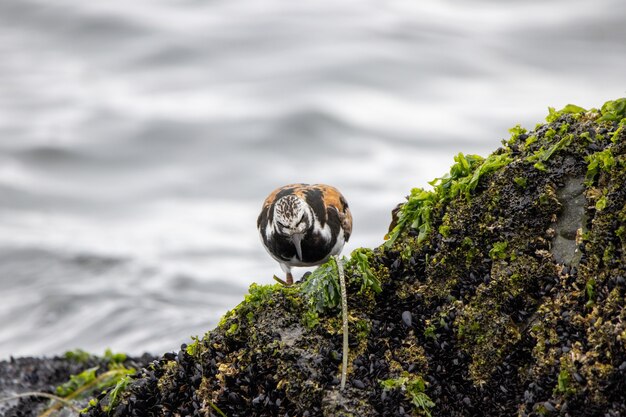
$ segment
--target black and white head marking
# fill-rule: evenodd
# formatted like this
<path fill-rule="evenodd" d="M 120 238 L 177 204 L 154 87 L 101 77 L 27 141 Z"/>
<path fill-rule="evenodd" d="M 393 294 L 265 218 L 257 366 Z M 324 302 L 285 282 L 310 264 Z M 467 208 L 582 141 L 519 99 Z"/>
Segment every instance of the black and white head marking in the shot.
<path fill-rule="evenodd" d="M 311 210 L 307 203 L 295 195 L 288 195 L 279 199 L 274 206 L 274 228 L 277 233 L 286 236 L 290 236 L 294 234 L 304 234 L 312 225 L 312 220 Z"/>
<path fill-rule="evenodd" d="M 280 198 L 276 203 L 274 207 L 274 230 L 280 235 L 287 237 L 293 245 L 296 251 L 297 260 L 303 260 L 302 241 L 307 231 L 312 227 L 313 221 L 313 217 L 310 206 L 306 202 L 294 195 L 287 195 Z"/>

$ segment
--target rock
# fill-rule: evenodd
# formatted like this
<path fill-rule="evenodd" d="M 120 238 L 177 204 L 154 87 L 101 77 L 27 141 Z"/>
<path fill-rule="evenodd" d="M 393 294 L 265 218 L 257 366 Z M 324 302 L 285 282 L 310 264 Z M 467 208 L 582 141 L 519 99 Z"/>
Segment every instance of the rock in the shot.
<path fill-rule="evenodd" d="M 88 355 L 78 359 L 68 354 L 66 357 L 37 358 L 28 357 L 20 358 L 12 358 L 7 361 L 0 361 L 0 398 L 7 398 L 19 393 L 30 392 L 42 392 L 54 394 L 57 386 L 66 382 L 72 375 L 76 375 L 89 368 L 98 367 L 106 369 L 110 359 Z M 38 416 L 48 405 L 50 401 L 47 398 L 32 396 L 5 402 L 0 402 L 0 415 L 5 417 L 20 416 Z M 150 355 L 146 354 L 136 358 L 126 358 L 124 362 L 125 366 L 139 368 L 147 366 L 149 362 L 156 359 Z M 84 401 L 80 408 L 86 405 L 88 401 Z"/>
<path fill-rule="evenodd" d="M 403 311 L 402 314 L 402 318 L 403 322 L 407 327 L 411 327 L 412 323 L 412 316 L 410 311 Z"/>
<path fill-rule="evenodd" d="M 582 252 L 578 250 L 577 235 L 586 231 L 585 210 L 587 203 L 584 193 L 585 189 L 584 182 L 584 176 L 574 178 L 574 177 L 566 179 L 563 187 L 559 188 L 557 192 L 557 197 L 562 206 L 562 210 L 555 225 L 556 235 L 552 242 L 552 246 L 551 250 L 556 262 L 570 266 L 575 266 L 579 263 Z"/>
<path fill-rule="evenodd" d="M 619 99 L 590 112 L 571 105 L 559 112 L 551 111 L 546 123 L 529 132 L 516 126 L 509 141 L 487 158 L 458 154 L 449 175 L 435 181 L 434 191 L 414 189 L 406 202 L 396 210 L 389 240 L 377 249 L 362 250 L 345 264 L 350 322 L 350 350 L 347 387 L 340 392 L 342 337 L 336 286 L 316 272 L 294 287 L 252 285 L 246 300 L 225 316 L 219 326 L 201 339 L 143 369 L 117 398 L 107 395 L 85 413 L 89 417 L 182 415 L 189 416 L 397 416 L 401 415 L 468 416 L 555 415 L 562 411 L 572 416 L 626 415 L 624 364 L 626 360 L 626 319 L 624 278 L 626 268 L 626 99 Z"/>
<path fill-rule="evenodd" d="M 212 404 L 228 416 L 317 415 L 387 416 L 430 413 L 434 416 L 493 416 L 532 415 L 539 410 L 552 414 L 564 406 L 571 417 L 626 413 L 625 384 L 620 367 L 625 360 L 624 287 L 617 281 L 626 274 L 626 132 L 617 122 L 624 117 L 624 99 L 589 112 L 573 107 L 550 114 L 548 123 L 528 132 L 516 127 L 510 140 L 488 158 L 459 155 L 448 177 L 438 180 L 434 192 L 415 190 L 396 212 L 390 241 L 366 254 L 373 276 L 380 280 L 382 292 L 361 292 L 364 272 L 351 262 L 346 265 L 351 323 L 349 385 L 339 392 L 341 337 L 340 321 L 335 307 L 313 313 L 299 288 L 253 286 L 246 302 L 227 315 L 220 326 L 190 349 L 179 351 L 175 361 L 165 356 L 154 369 L 155 380 L 131 385 L 116 409 L 116 415 L 134 415 L 137 403 L 152 405 L 144 415 L 158 415 L 164 410 L 189 415 L 206 415 Z M 202 379 L 193 383 L 189 374 L 202 362 Z M 100 405 L 86 413 L 93 417 L 107 415 Z M 191 407 L 194 396 L 204 401 L 200 412 Z"/>

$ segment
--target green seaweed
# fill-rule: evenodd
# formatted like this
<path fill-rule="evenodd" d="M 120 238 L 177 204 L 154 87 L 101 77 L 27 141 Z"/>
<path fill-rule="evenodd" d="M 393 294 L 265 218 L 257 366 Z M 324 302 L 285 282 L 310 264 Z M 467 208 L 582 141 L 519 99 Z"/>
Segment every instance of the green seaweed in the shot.
<path fill-rule="evenodd" d="M 110 362 L 110 366 L 112 364 L 120 364 L 124 363 L 127 359 L 127 355 L 124 353 L 120 353 L 122 352 L 115 353 L 110 349 L 107 348 L 103 356 L 104 359 Z"/>
<path fill-rule="evenodd" d="M 187 354 L 191 356 L 196 356 L 200 351 L 200 344 L 201 342 L 199 337 L 197 336 L 192 336 L 192 342 L 187 345 L 186 350 Z"/>
<path fill-rule="evenodd" d="M 565 114 L 581 114 L 587 112 L 584 108 L 573 104 L 568 104 L 562 109 L 557 111 L 552 107 L 548 107 L 549 114 L 546 116 L 546 120 L 549 124 L 555 121 Z"/>
<path fill-rule="evenodd" d="M 267 305 L 271 300 L 273 293 L 283 287 L 283 284 L 265 285 L 261 285 L 254 283 L 252 283 L 249 288 L 248 294 L 245 295 L 243 301 L 233 309 L 229 311 L 223 316 L 218 325 L 220 327 L 228 326 L 229 329 L 233 324 L 229 320 L 237 317 L 241 317 L 245 316 L 249 322 L 252 322 L 254 318 L 254 311 L 262 305 Z"/>
<path fill-rule="evenodd" d="M 122 394 L 130 383 L 132 379 L 127 375 L 120 378 L 112 389 L 109 393 L 109 404 L 105 407 L 105 411 L 110 412 L 118 403 Z"/>
<path fill-rule="evenodd" d="M 426 384 L 422 378 L 418 376 L 411 376 L 405 373 L 402 377 L 395 378 L 378 381 L 385 390 L 401 389 L 420 415 L 432 417 L 431 410 L 436 404 L 431 400 L 429 396 L 425 394 Z"/>
<path fill-rule="evenodd" d="M 589 278 L 586 283 L 585 285 L 585 289 L 587 297 L 587 306 L 591 306 L 595 303 L 596 297 L 596 280 L 593 278 Z"/>
<path fill-rule="evenodd" d="M 99 366 L 88 368 L 77 374 L 71 375 L 68 381 L 65 382 L 55 388 L 56 394 L 64 400 L 71 402 L 89 398 L 88 405 L 82 412 L 84 412 L 90 407 L 96 406 L 99 402 L 94 398 L 90 398 L 99 393 L 118 386 L 122 380 L 129 380 L 129 376 L 137 373 L 134 368 L 126 367 L 124 363 L 128 357 L 122 353 L 114 353 L 108 348 L 103 357 L 107 364 L 107 370 L 100 372 L 101 367 Z M 68 352 L 64 355 L 67 359 L 86 363 L 91 360 L 100 359 L 79 349 L 74 351 Z M 48 416 L 59 409 L 62 404 L 54 404 L 43 412 L 40 416 Z"/>
<path fill-rule="evenodd" d="M 351 255 L 351 263 L 355 265 L 356 271 L 361 280 L 361 284 L 359 294 L 362 294 L 368 291 L 372 291 L 379 294 L 382 290 L 381 285 L 381 281 L 374 273 L 371 268 L 369 261 L 369 257 L 373 255 L 371 249 L 360 248 L 353 251 Z"/>
<path fill-rule="evenodd" d="M 586 185 L 592 185 L 598 173 L 602 171 L 609 172 L 615 165 L 615 159 L 612 153 L 611 148 L 607 148 L 603 150 L 596 152 L 590 155 L 585 157 L 585 159 L 588 163 L 586 177 Z"/>
<path fill-rule="evenodd" d="M 74 349 L 76 350 L 64 352 L 63 356 L 64 358 L 70 360 L 80 363 L 85 363 L 89 361 L 94 356 L 89 353 L 81 349 Z"/>
<path fill-rule="evenodd" d="M 571 143 L 574 138 L 572 134 L 567 134 L 554 144 L 547 149 L 545 149 L 542 147 L 533 154 L 527 157 L 526 160 L 527 162 L 534 163 L 534 167 L 542 171 L 546 170 L 545 162 L 549 160 L 557 151 L 561 150 L 566 147 Z M 545 137 L 548 139 L 550 139 L 556 135 L 556 130 L 551 129 L 546 132 Z"/>
<path fill-rule="evenodd" d="M 218 413 L 220 417 L 227 417 L 227 415 L 216 405 L 211 401 L 208 401 L 209 406 L 216 412 Z"/>
<path fill-rule="evenodd" d="M 438 230 L 440 234 L 444 237 L 449 237 L 451 233 L 451 228 L 449 225 L 445 225 L 443 224 L 439 226 Z"/>
<path fill-rule="evenodd" d="M 601 195 L 596 202 L 595 206 L 596 210 L 601 211 L 603 211 L 606 207 L 608 203 L 608 201 L 606 195 Z"/>
<path fill-rule="evenodd" d="M 605 102 L 601 109 L 601 117 L 598 119 L 601 121 L 609 121 L 618 122 L 625 118 L 626 118 L 626 98 L 620 98 L 616 100 Z"/>
<path fill-rule="evenodd" d="M 514 180 L 515 184 L 522 188 L 526 188 L 527 186 L 527 182 L 526 178 L 520 177 L 515 177 Z"/>
<path fill-rule="evenodd" d="M 502 260 L 507 258 L 507 254 L 506 251 L 508 247 L 508 242 L 504 241 L 505 242 L 495 242 L 489 252 L 490 257 L 493 259 L 498 259 Z"/>
<path fill-rule="evenodd" d="M 519 124 L 509 129 L 509 132 L 511 135 L 510 139 L 505 144 L 510 146 L 519 140 L 521 136 L 527 136 L 528 131 L 525 128 L 521 127 Z"/>
<path fill-rule="evenodd" d="M 316 309 L 308 309 L 304 314 L 302 321 L 305 326 L 310 329 L 314 328 L 320 323 L 320 319 L 319 314 Z"/>
<path fill-rule="evenodd" d="M 341 294 L 339 286 L 339 279 L 336 268 L 334 266 L 334 262 L 330 260 L 313 271 L 305 281 L 301 285 L 301 291 L 307 301 L 310 309 L 318 313 L 321 313 L 338 308 L 341 302 Z"/>
<path fill-rule="evenodd" d="M 73 393 L 78 389 L 84 386 L 93 382 L 96 378 L 96 372 L 99 368 L 99 366 L 89 368 L 76 375 L 71 375 L 68 381 L 56 387 L 56 394 L 62 397 L 65 397 Z"/>
<path fill-rule="evenodd" d="M 101 367 L 97 366 L 86 369 L 75 375 L 71 375 L 69 380 L 60 385 L 55 388 L 56 393 L 62 397 L 68 397 L 80 390 L 83 391 L 87 386 L 93 391 L 98 391 L 113 385 L 122 377 L 126 375 L 136 373 L 135 369 L 125 367 L 123 363 L 127 358 L 126 354 L 122 353 L 114 353 L 107 348 L 102 358 L 107 362 L 107 371 L 97 374 Z M 76 351 L 66 352 L 64 356 L 68 359 L 73 360 L 78 360 L 84 363 L 91 359 L 96 357 L 81 350 L 74 350 Z"/>
<path fill-rule="evenodd" d="M 558 391 L 563 393 L 567 392 L 570 385 L 571 380 L 571 376 L 567 370 L 561 370 L 559 373 L 557 383 L 557 387 Z"/>
<path fill-rule="evenodd" d="M 460 196 L 464 197 L 468 200 L 482 177 L 501 168 L 511 162 L 512 158 L 507 154 L 493 154 L 485 159 L 477 155 L 466 155 L 459 153 L 454 158 L 455 163 L 451 168 L 449 173 L 443 177 L 435 179 L 429 183 L 433 187 L 433 191 L 426 191 L 420 188 L 413 188 L 407 202 L 402 205 L 398 213 L 398 223 L 389 234 L 385 247 L 390 248 L 407 226 L 418 231 L 418 243 L 424 240 L 430 233 L 432 229 L 431 215 L 435 206 L 443 204 Z"/>
<path fill-rule="evenodd" d="M 387 242 L 385 244 L 386 247 L 391 247 L 404 229 L 408 226 L 419 231 L 418 241 L 422 241 L 430 232 L 431 228 L 430 218 L 433 207 L 438 201 L 436 194 L 433 192 L 426 191 L 420 188 L 413 188 L 407 202 L 403 205 L 398 213 L 398 222 L 394 229 L 389 233 Z"/>

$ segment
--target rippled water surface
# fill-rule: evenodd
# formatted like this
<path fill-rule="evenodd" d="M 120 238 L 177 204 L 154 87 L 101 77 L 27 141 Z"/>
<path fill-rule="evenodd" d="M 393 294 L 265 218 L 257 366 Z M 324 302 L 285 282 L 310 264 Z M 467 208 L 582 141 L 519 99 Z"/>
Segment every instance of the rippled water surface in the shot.
<path fill-rule="evenodd" d="M 107 347 L 126 352 L 164 352 L 213 327 L 224 312 L 238 303 L 251 282 L 268 283 L 281 271 L 260 246 L 255 223 L 262 200 L 274 187 L 293 182 L 331 183 L 341 189 L 351 205 L 355 221 L 354 236 L 345 250 L 380 244 L 390 217 L 388 212 L 410 189 L 444 173 L 457 152 L 486 154 L 497 147 L 509 128 L 518 123 L 530 127 L 544 118 L 548 104 L 557 107 L 573 102 L 589 108 L 626 94 L 626 4 L 621 0 L 528 2 L 427 0 L 423 1 L 146 1 L 5 0 L 0 3 L 0 356 L 59 353 L 77 347 L 100 353 Z"/>

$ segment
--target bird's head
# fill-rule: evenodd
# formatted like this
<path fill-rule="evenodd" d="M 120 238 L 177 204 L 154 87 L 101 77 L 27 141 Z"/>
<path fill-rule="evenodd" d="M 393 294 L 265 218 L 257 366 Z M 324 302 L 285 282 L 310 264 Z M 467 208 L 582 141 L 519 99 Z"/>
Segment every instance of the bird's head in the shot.
<path fill-rule="evenodd" d="M 301 240 L 309 229 L 313 227 L 314 219 L 311 207 L 302 199 L 294 195 L 288 195 L 281 198 L 276 202 L 274 212 L 275 228 L 278 233 L 289 238 L 293 243 L 296 249 L 298 259 L 302 260 Z"/>

